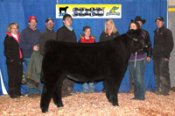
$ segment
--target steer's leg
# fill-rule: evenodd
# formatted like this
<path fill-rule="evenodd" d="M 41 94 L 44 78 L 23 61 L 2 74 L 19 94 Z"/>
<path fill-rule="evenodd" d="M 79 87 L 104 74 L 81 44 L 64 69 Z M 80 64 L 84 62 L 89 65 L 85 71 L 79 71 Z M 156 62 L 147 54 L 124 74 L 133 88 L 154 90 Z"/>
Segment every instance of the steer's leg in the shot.
<path fill-rule="evenodd" d="M 41 96 L 40 107 L 43 113 L 47 112 L 48 110 L 49 104 L 51 100 L 51 98 L 53 94 L 53 89 L 55 88 L 52 88 L 52 87 L 45 84 L 44 83 L 42 94 Z"/>
<path fill-rule="evenodd" d="M 112 105 L 116 106 L 117 104 L 118 106 L 118 96 L 117 98 L 118 91 L 120 84 L 120 78 L 119 81 L 116 73 L 118 72 L 114 71 L 113 74 L 111 71 L 105 80 L 106 84 L 105 85 L 107 86 L 105 86 L 107 90 L 106 93 L 106 95 L 110 103 L 111 101 Z"/>
<path fill-rule="evenodd" d="M 107 80 L 104 80 L 103 83 L 106 95 L 107 98 L 110 103 L 110 95 L 109 86 L 108 85 L 110 84 L 107 84 Z"/>
<path fill-rule="evenodd" d="M 50 102 L 56 87 L 56 83 L 58 79 L 57 78 L 56 74 L 52 73 L 52 75 L 50 72 L 49 74 L 45 74 L 44 77 L 45 80 L 42 93 L 41 97 L 40 106 L 43 113 L 48 111 L 49 104 Z"/>
<path fill-rule="evenodd" d="M 108 84 L 109 88 L 109 92 L 110 92 L 109 96 L 109 100 L 112 104 L 113 105 L 115 106 L 118 105 L 117 94 L 116 87 L 118 86 L 115 85 L 116 83 L 112 81 L 109 83 L 108 82 L 109 86 Z"/>
<path fill-rule="evenodd" d="M 118 94 L 122 80 L 122 76 L 121 79 L 120 77 L 116 83 L 116 92 L 117 102 L 118 104 Z"/>
<path fill-rule="evenodd" d="M 63 107 L 62 98 L 62 92 L 61 92 L 64 78 L 66 76 L 62 77 L 64 76 L 58 76 L 59 78 L 57 82 L 56 88 L 54 92 L 53 99 L 54 103 L 58 106 L 56 107 Z"/>

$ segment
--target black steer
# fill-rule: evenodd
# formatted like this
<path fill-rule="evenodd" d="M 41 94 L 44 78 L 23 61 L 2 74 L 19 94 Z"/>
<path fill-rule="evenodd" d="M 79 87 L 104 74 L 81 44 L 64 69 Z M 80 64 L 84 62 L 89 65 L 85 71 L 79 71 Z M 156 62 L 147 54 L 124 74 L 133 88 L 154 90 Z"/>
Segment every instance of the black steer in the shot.
<path fill-rule="evenodd" d="M 42 75 L 41 80 L 44 84 L 41 99 L 40 106 L 43 113 L 48 111 L 49 104 L 52 97 L 55 104 L 59 107 L 63 106 L 61 93 L 63 81 L 66 78 L 79 82 L 88 82 L 92 81 L 103 80 L 106 93 L 106 98 L 107 96 L 108 101 L 112 103 L 112 105 L 118 105 L 118 98 L 117 96 L 120 85 L 125 73 L 131 53 L 138 49 L 139 49 L 143 46 L 139 40 L 140 30 L 136 31 L 130 31 L 112 40 L 104 42 L 94 43 L 89 44 L 77 43 L 71 43 L 52 41 L 47 41 L 45 48 L 45 54 L 43 58 L 42 67 Z"/>

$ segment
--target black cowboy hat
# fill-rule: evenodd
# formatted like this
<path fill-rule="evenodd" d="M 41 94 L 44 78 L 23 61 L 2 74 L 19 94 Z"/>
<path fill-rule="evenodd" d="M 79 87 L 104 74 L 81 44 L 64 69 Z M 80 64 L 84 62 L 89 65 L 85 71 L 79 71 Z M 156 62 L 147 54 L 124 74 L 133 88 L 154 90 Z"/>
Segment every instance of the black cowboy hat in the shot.
<path fill-rule="evenodd" d="M 136 16 L 135 19 L 136 23 L 137 21 L 141 21 L 144 25 L 146 21 L 146 20 L 141 18 L 140 16 Z"/>

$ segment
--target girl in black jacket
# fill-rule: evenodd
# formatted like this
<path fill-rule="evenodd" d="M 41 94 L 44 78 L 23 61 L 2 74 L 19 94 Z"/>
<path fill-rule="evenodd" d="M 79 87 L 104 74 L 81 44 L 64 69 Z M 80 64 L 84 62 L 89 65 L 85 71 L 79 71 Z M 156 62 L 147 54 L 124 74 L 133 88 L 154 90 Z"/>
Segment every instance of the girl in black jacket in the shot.
<path fill-rule="evenodd" d="M 101 33 L 100 37 L 100 41 L 107 41 L 112 39 L 120 35 L 115 25 L 113 20 L 111 19 L 107 19 L 105 22 L 105 28 L 103 32 Z"/>
<path fill-rule="evenodd" d="M 22 60 L 23 58 L 21 48 L 19 46 L 20 36 L 18 30 L 19 27 L 17 23 L 10 23 L 8 27 L 8 31 L 5 38 L 4 43 L 4 47 L 5 51 L 4 52 L 6 57 L 6 61 L 8 74 L 9 81 L 8 82 L 9 90 L 8 92 L 11 98 L 15 98 L 20 97 L 21 93 L 21 84 L 23 68 L 22 67 Z"/>

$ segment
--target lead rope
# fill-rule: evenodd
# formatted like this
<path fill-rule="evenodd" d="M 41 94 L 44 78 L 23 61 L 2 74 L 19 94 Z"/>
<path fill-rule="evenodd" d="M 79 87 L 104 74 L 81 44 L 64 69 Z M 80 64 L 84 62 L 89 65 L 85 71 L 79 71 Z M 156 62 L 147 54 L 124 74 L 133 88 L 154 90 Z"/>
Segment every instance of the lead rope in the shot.
<path fill-rule="evenodd" d="M 136 68 L 137 62 L 136 64 L 137 56 L 137 52 L 135 52 L 135 56 L 134 63 L 134 68 Z"/>

